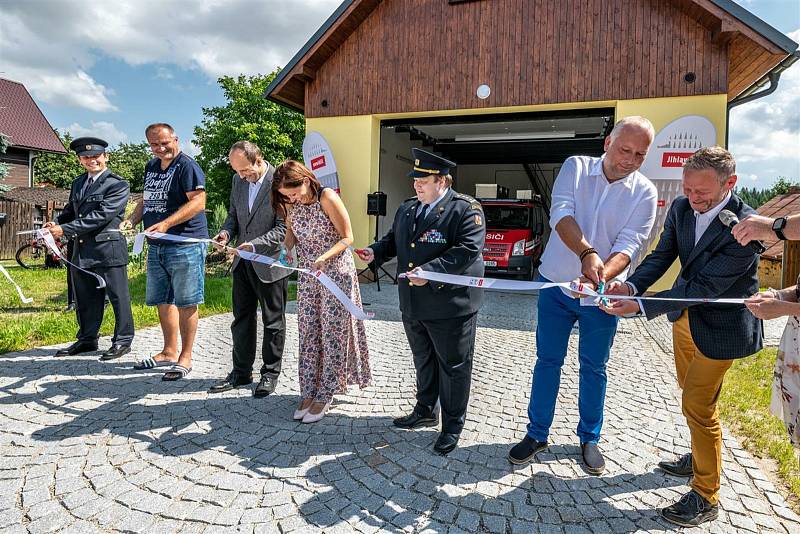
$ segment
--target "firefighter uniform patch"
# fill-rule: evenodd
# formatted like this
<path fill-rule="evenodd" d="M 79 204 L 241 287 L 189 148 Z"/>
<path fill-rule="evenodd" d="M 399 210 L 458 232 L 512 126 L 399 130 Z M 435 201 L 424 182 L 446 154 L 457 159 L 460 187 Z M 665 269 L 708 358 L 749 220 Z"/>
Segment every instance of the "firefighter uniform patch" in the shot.
<path fill-rule="evenodd" d="M 476 214 L 474 217 L 475 224 L 476 226 L 480 226 L 482 225 L 482 221 L 481 216 Z"/>

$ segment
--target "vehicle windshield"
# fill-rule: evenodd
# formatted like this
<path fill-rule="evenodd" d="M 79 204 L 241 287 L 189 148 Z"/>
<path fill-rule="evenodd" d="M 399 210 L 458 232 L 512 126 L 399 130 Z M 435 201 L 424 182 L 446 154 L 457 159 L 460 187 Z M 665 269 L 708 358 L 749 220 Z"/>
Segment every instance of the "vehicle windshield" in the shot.
<path fill-rule="evenodd" d="M 485 215 L 487 228 L 498 229 L 520 229 L 532 227 L 532 208 L 525 206 L 503 205 L 491 205 L 485 204 L 482 206 Z"/>

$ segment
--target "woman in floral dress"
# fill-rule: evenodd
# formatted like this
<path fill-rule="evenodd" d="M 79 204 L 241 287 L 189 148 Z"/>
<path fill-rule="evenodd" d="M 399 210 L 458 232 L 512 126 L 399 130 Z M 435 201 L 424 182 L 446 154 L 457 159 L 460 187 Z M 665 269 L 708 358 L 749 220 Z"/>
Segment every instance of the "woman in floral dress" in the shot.
<path fill-rule="evenodd" d="M 775 366 L 770 411 L 784 422 L 790 440 L 794 446 L 800 448 L 800 289 L 800 278 L 798 278 L 798 285 L 781 290 L 772 289 L 757 294 L 746 301 L 746 305 L 757 318 L 764 319 L 772 319 L 789 315 L 788 320 L 780 342 Z"/>
<path fill-rule="evenodd" d="M 298 279 L 297 307 L 299 338 L 299 377 L 301 402 L 293 418 L 308 423 L 319 421 L 325 415 L 335 394 L 346 392 L 348 384 L 356 384 L 362 388 L 370 384 L 371 375 L 364 321 L 356 320 L 333 295 L 317 280 L 302 273 Z M 284 244 L 287 250 L 294 248 L 301 268 L 324 271 L 356 305 L 361 306 L 361 298 L 354 261 L 347 247 L 354 241 L 348 213 L 340 197 L 331 189 L 322 187 L 311 171 L 299 162 L 288 160 L 276 168 L 272 183 L 272 202 L 276 212 L 285 217 L 287 228 Z"/>

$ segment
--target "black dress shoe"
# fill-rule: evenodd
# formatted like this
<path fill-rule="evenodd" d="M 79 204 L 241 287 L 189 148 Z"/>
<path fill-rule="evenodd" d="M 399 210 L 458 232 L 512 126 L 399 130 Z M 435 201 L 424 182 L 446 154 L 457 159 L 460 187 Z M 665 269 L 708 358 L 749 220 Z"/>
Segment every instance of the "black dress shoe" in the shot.
<path fill-rule="evenodd" d="M 97 343 L 77 341 L 68 347 L 59 350 L 55 353 L 54 357 L 59 357 L 76 355 L 81 353 L 88 352 L 96 351 L 98 347 Z"/>
<path fill-rule="evenodd" d="M 64 309 L 63 312 L 70 312 L 75 311 L 76 307 L 76 305 L 73 301 L 73 303 L 69 303 Z"/>
<path fill-rule="evenodd" d="M 434 451 L 442 455 L 446 455 L 447 454 L 456 448 L 460 437 L 460 434 L 442 432 L 437 439 L 433 447 Z"/>
<path fill-rule="evenodd" d="M 438 417 L 434 414 L 431 413 L 427 414 L 421 414 L 416 409 L 410 414 L 393 420 L 394 427 L 395 426 L 406 429 L 413 429 L 423 427 L 430 427 L 438 425 Z"/>
<path fill-rule="evenodd" d="M 539 452 L 547 447 L 548 443 L 535 440 L 526 435 L 522 440 L 509 451 L 508 455 L 508 459 L 512 464 L 519 465 L 527 463 Z"/>
<path fill-rule="evenodd" d="M 658 467 L 668 474 L 681 477 L 691 477 L 693 473 L 692 453 L 688 453 L 673 461 L 663 461 L 658 463 Z"/>
<path fill-rule="evenodd" d="M 256 398 L 261 398 L 269 395 L 274 392 L 277 384 L 277 378 L 267 375 L 262 375 L 261 379 L 255 388 L 252 395 Z"/>
<path fill-rule="evenodd" d="M 252 383 L 252 377 L 242 377 L 234 373 L 230 373 L 227 377 L 219 382 L 211 386 L 208 391 L 210 393 L 218 393 L 225 392 L 240 386 L 247 385 Z"/>
<path fill-rule="evenodd" d="M 605 461 L 596 443 L 589 442 L 581 445 L 584 464 L 586 471 L 590 474 L 595 475 L 599 475 L 605 470 Z"/>
<path fill-rule="evenodd" d="M 132 351 L 130 346 L 114 344 L 107 350 L 101 355 L 100 360 L 105 361 L 116 359 Z"/>
<path fill-rule="evenodd" d="M 718 517 L 718 505 L 713 505 L 692 489 L 691 491 L 686 494 L 676 503 L 668 507 L 661 509 L 660 513 L 663 518 L 668 521 L 675 524 L 686 527 L 693 527 L 705 522 L 712 521 Z"/>

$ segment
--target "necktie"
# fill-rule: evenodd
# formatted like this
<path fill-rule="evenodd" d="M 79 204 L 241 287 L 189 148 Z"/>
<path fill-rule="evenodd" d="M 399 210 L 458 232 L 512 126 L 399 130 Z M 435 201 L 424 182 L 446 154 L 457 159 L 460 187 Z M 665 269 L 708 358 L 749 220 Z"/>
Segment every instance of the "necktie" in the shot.
<path fill-rule="evenodd" d="M 431 205 L 425 204 L 424 204 L 422 209 L 418 215 L 417 216 L 415 224 L 415 227 L 418 228 L 420 227 L 428 213 L 430 206 Z"/>
<path fill-rule="evenodd" d="M 92 177 L 87 177 L 87 179 L 86 183 L 85 183 L 81 194 L 81 198 L 84 198 L 87 192 L 94 180 Z"/>

